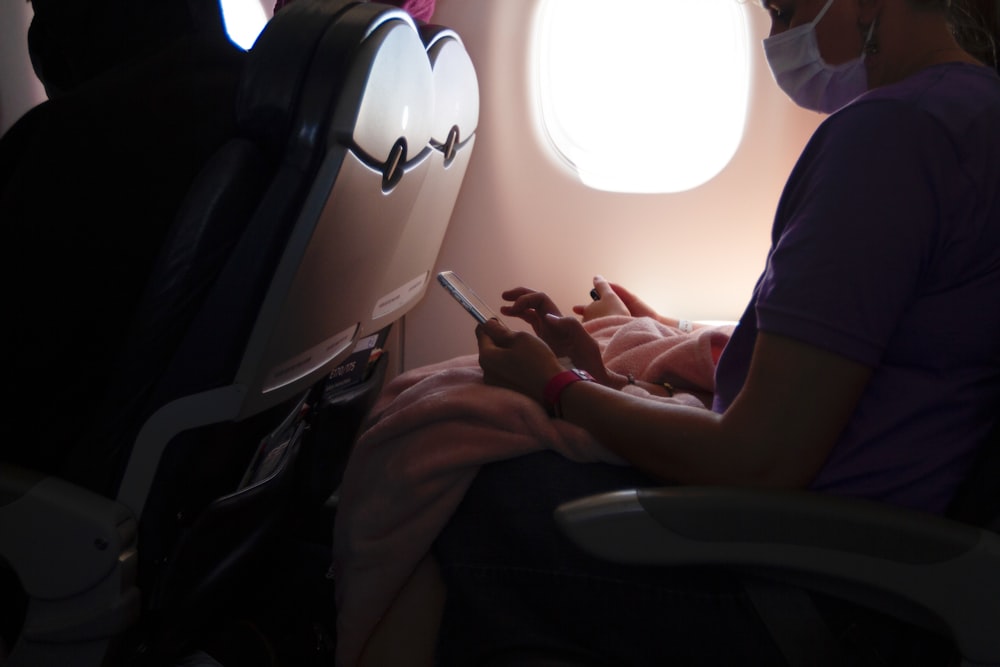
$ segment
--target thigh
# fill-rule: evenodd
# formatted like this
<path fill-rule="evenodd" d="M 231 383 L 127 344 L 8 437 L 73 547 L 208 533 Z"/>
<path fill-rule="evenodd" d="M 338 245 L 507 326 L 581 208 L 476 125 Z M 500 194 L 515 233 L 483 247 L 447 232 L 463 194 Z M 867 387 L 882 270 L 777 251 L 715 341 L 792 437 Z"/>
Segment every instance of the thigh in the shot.
<path fill-rule="evenodd" d="M 564 537 L 554 523 L 552 512 L 558 504 L 593 493 L 633 487 L 663 485 L 630 468 L 603 464 L 579 464 L 548 451 L 485 466 L 434 547 L 449 591 L 440 647 L 442 665 L 475 665 L 488 655 L 524 650 L 575 657 L 585 664 L 628 665 L 680 664 L 689 665 L 781 665 L 782 659 L 735 577 L 718 570 L 622 566 L 590 558 Z"/>

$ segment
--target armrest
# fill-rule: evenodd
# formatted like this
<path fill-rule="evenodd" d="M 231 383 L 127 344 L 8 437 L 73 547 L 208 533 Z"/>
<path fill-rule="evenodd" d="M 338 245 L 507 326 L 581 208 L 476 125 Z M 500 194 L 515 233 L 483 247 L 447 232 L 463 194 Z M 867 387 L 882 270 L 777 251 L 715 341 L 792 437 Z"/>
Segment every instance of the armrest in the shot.
<path fill-rule="evenodd" d="M 636 489 L 597 495 L 567 503 L 556 509 L 556 520 L 564 532 L 588 553 L 612 561 L 631 564 L 688 565 L 715 565 L 783 573 L 805 588 L 814 580 L 817 589 L 866 603 L 865 590 L 895 597 L 930 612 L 948 629 L 966 660 L 1000 665 L 1000 634 L 995 632 L 1000 613 L 1000 535 L 935 516 L 871 502 L 812 493 L 699 487 L 675 487 L 658 489 Z M 832 590 L 829 582 L 845 584 Z"/>
<path fill-rule="evenodd" d="M 57 478 L 45 476 L 9 465 L 0 465 L 0 562 L 5 562 L 16 574 L 29 598 L 29 607 L 21 638 L 28 643 L 57 644 L 89 641 L 117 634 L 138 618 L 140 605 L 136 579 L 136 523 L 128 509 L 118 503 Z"/>

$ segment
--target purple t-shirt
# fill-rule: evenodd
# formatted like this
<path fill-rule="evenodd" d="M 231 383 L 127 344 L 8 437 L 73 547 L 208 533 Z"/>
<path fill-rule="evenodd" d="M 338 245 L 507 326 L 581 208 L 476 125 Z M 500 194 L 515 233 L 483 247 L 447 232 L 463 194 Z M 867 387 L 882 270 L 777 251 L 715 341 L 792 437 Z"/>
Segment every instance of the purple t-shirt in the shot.
<path fill-rule="evenodd" d="M 864 497 L 937 512 L 943 511 L 967 470 L 974 452 L 997 420 L 1000 403 L 1000 78 L 992 69 L 966 64 L 933 66 L 899 83 L 871 91 L 826 119 L 811 139 L 790 176 L 778 205 L 766 267 L 718 367 L 715 410 L 724 411 L 743 386 L 758 330 L 794 338 L 872 367 L 874 373 L 857 408 L 811 487 L 819 491 Z"/>

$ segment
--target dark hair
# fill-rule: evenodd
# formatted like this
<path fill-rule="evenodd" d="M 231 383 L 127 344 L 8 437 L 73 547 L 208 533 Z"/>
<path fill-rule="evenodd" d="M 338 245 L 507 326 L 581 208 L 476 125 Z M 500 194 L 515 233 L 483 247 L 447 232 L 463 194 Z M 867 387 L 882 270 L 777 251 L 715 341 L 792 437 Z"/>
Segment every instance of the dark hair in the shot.
<path fill-rule="evenodd" d="M 946 12 L 953 32 L 960 45 L 971 54 L 983 62 L 1000 69 L 997 53 L 997 32 L 999 28 L 996 5 L 984 0 L 977 2 L 973 0 L 907 0 L 911 6 L 923 9 Z"/>
<path fill-rule="evenodd" d="M 951 5 L 949 16 L 953 31 L 960 44 L 974 56 L 1000 70 L 1000 60 L 998 60 L 997 41 L 998 37 L 997 32 L 1000 27 L 998 23 L 997 9 L 995 4 L 985 11 L 991 11 L 992 16 L 985 15 L 983 10 L 987 7 L 985 3 L 980 3 L 978 7 L 973 4 L 955 0 Z"/>

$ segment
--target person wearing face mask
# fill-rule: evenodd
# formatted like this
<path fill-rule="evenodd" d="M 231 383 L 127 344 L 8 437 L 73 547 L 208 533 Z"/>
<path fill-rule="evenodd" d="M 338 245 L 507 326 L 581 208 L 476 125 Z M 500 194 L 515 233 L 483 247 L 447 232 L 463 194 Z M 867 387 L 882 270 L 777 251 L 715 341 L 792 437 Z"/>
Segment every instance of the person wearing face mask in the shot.
<path fill-rule="evenodd" d="M 867 75 L 864 62 L 866 51 L 871 48 L 876 22 L 871 23 L 867 31 L 862 53 L 850 60 L 837 65 L 830 65 L 824 60 L 819 48 L 816 33 L 816 27 L 827 13 L 835 0 L 828 0 L 816 16 L 810 21 L 771 36 L 764 40 L 763 45 L 769 66 L 778 85 L 797 105 L 807 109 L 828 113 L 832 112 L 867 91 Z"/>
<path fill-rule="evenodd" d="M 667 404 L 623 390 L 631 382 L 604 367 L 582 322 L 562 315 L 546 294 L 525 287 L 509 290 L 503 314 L 527 320 L 538 335 L 513 331 L 492 320 L 476 328 L 484 383 L 516 391 L 583 431 L 630 466 L 572 462 L 551 451 L 484 465 L 410 584 L 428 600 L 443 600 L 427 590 L 447 590 L 435 664 L 474 665 L 481 656 L 526 649 L 588 664 L 781 665 L 783 658 L 737 579 L 715 571 L 623 567 L 589 558 L 562 537 L 552 521 L 552 509 L 564 502 L 602 491 L 670 483 L 808 489 L 944 513 L 977 450 L 997 423 L 1000 400 L 1000 116 L 1000 76 L 955 39 L 948 0 L 763 0 L 772 26 L 763 48 L 776 82 L 798 105 L 829 114 L 802 152 L 779 200 L 765 269 L 718 363 L 712 410 Z M 814 598 L 848 664 L 947 664 L 949 647 L 920 631 L 818 595 Z M 627 289 L 597 278 L 595 301 L 573 309 L 585 322 L 612 315 L 675 322 L 657 314 Z M 582 373 L 567 373 L 556 354 L 570 357 Z M 381 633 L 391 637 L 396 615 L 386 615 Z"/>

